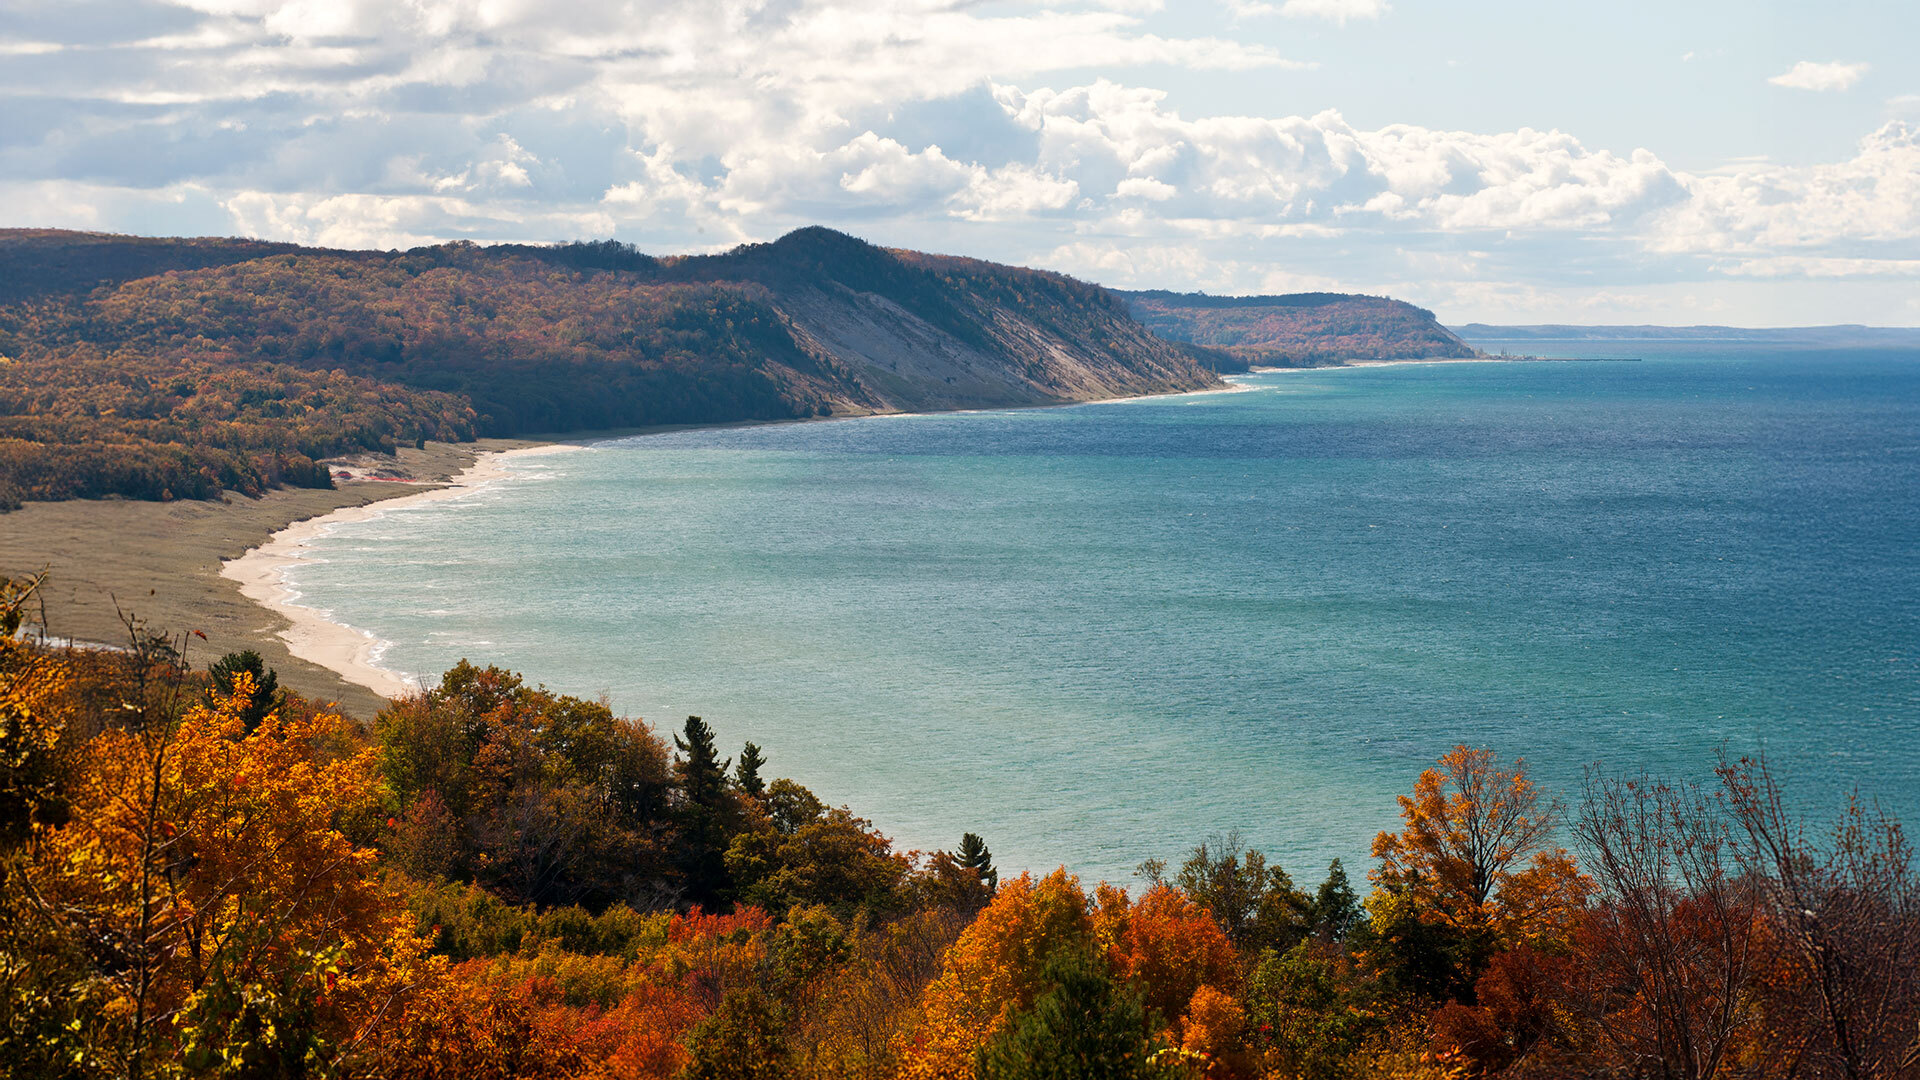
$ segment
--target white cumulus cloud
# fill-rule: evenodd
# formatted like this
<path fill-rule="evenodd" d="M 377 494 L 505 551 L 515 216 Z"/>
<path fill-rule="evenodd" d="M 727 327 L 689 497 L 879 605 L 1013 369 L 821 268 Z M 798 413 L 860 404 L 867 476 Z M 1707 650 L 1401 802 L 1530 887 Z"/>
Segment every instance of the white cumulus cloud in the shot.
<path fill-rule="evenodd" d="M 1870 65 L 1864 62 L 1856 63 L 1799 61 L 1785 73 L 1768 78 L 1769 83 L 1788 88 L 1812 91 L 1843 91 L 1855 85 L 1870 69 Z"/>
<path fill-rule="evenodd" d="M 0 63 L 0 224 L 258 235 L 325 245 L 390 247 L 452 239 L 540 241 L 615 235 L 657 252 L 709 250 L 819 222 L 892 244 L 1041 263 L 1113 283 L 1231 291 L 1349 287 L 1490 312 L 1535 305 L 1580 311 L 1586 294 L 1626 311 L 1630 286 L 1721 303 L 1728 289 L 1911 288 L 1920 241 L 1920 114 L 1905 96 L 1886 100 L 1882 125 L 1841 160 L 1803 167 L 1736 159 L 1707 174 L 1683 171 L 1652 149 L 1593 145 L 1572 130 L 1453 130 L 1410 124 L 1356 124 L 1334 109 L 1302 114 L 1266 99 L 1211 115 L 1183 112 L 1160 86 L 1190 82 L 1194 71 L 1297 70 L 1311 65 L 1232 35 L 1170 34 L 1158 0 L 1039 0 L 990 6 L 941 0 L 582 0 L 144 0 L 168 17 L 103 44 L 79 6 L 63 33 L 57 4 Z M 1226 14 L 1354 22 L 1388 15 L 1385 0 L 1226 0 Z M 1855 85 L 1865 64 L 1800 64 L 1774 82 L 1809 88 Z"/>

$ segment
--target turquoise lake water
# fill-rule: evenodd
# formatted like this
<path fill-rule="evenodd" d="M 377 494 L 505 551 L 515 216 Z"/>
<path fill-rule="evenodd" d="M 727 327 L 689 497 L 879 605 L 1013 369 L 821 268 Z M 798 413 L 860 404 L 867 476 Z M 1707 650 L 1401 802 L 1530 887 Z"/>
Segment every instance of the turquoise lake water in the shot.
<path fill-rule="evenodd" d="M 512 462 L 510 478 L 469 495 L 337 528 L 291 576 L 309 603 L 388 641 L 388 667 L 437 673 L 461 658 L 500 664 L 667 728 L 700 713 L 732 749 L 751 738 L 783 774 L 870 818 L 904 847 L 954 846 L 964 830 L 985 835 L 1004 871 L 1066 864 L 1087 877 L 1123 881 L 1143 858 L 1177 856 L 1209 834 L 1234 828 L 1311 883 L 1335 855 L 1356 871 L 1420 769 L 1458 741 L 1526 756 L 1540 779 L 1570 797 L 1587 765 L 1708 778 L 1716 749 L 1767 752 L 1807 802 L 1828 806 L 1854 783 L 1913 820 L 1920 799 L 1920 351 L 1820 351 L 1644 343 L 1564 345 L 1566 354 L 1645 356 L 1645 362 L 1423 365 L 1250 375 L 1238 391 L 1047 409 L 853 420 L 656 435 Z"/>

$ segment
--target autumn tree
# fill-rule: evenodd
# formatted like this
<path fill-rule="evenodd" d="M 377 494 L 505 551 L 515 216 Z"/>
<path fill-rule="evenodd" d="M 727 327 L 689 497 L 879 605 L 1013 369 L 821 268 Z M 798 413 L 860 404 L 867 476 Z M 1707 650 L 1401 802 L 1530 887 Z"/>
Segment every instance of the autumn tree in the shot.
<path fill-rule="evenodd" d="M 265 717 L 251 734 L 244 724 L 254 687 L 243 672 L 212 708 L 197 705 L 175 724 L 151 720 L 137 729 L 108 731 L 92 739 L 71 788 L 71 820 L 38 828 L 30 854 L 17 869 L 25 913 L 73 958 L 71 992 L 97 1017 L 69 1046 L 74 1060 L 129 1077 L 170 1070 L 293 1073 L 333 1067 L 355 1058 L 413 981 L 424 951 L 403 906 L 372 871 L 376 853 L 342 831 L 358 812 L 374 805 L 379 791 L 370 750 L 333 755 L 317 748 L 351 744 L 339 716 Z"/>
<path fill-rule="evenodd" d="M 1697 788 L 1642 777 L 1611 778 L 1588 772 L 1581 811 L 1573 826 L 1589 869 L 1598 883 L 1600 900 L 1577 935 L 1577 950 L 1592 990 L 1583 1003 L 1615 1060 L 1627 1067 L 1681 1080 L 1705 1080 L 1729 1068 L 1743 1031 L 1754 1021 L 1750 991 L 1760 944 L 1760 891 L 1754 878 L 1741 875 L 1735 858 L 1734 823 L 1723 800 Z"/>
<path fill-rule="evenodd" d="M 972 922 L 947 952 L 940 976 L 926 989 L 921 1024 L 904 1040 L 901 1076 L 915 1080 L 973 1080 L 976 1053 L 1015 1013 L 1026 1010 L 1049 986 L 1042 974 L 1046 963 L 1057 950 L 1086 947 L 1093 936 L 1087 898 L 1075 879 L 1061 869 L 1038 881 L 1026 874 L 1002 884 L 994 899 Z"/>
<path fill-rule="evenodd" d="M 1761 1005 L 1768 1015 L 1768 1040 L 1775 1052 L 1794 1060 L 1799 1075 L 1811 1077 L 1887 1078 L 1911 1076 L 1920 1066 L 1920 875 L 1916 875 L 1912 852 L 1898 820 L 1853 796 L 1823 841 L 1790 808 L 1766 761 L 1723 761 L 1718 770 L 1742 840 L 1736 849 L 1740 863 L 1762 891 L 1772 944 L 1769 966 L 1778 974 L 1767 982 Z"/>
<path fill-rule="evenodd" d="M 1181 890 L 1164 884 L 1151 887 L 1136 899 L 1117 887 L 1101 884 L 1093 895 L 1094 938 L 1103 946 L 1112 973 L 1139 986 L 1148 1007 L 1173 1025 L 1186 1013 L 1193 997 L 1203 986 L 1235 995 L 1239 991 L 1240 970 L 1235 948 L 1208 909 Z"/>
<path fill-rule="evenodd" d="M 1594 1062 L 1585 1054 L 1572 993 L 1580 975 L 1575 957 L 1542 951 L 1525 942 L 1494 956 L 1474 986 L 1474 1003 L 1449 1002 L 1428 1019 L 1429 1045 L 1433 1057 L 1457 1069 L 1464 1066 L 1473 1074 L 1551 1077 L 1586 1075 Z M 1626 1074 L 1641 1076 L 1673 1076 L 1656 1068 Z"/>
<path fill-rule="evenodd" d="M 1004 1037 L 1012 1018 L 1028 1011 L 1058 984 L 1046 971 L 1058 953 L 1080 951 L 1098 959 L 1104 976 L 1139 999 L 1146 1013 L 1158 1018 L 1144 1033 L 1173 1050 L 1190 1041 L 1197 1061 L 1231 1051 L 1239 1030 L 1227 1017 L 1238 1011 L 1239 966 L 1234 947 L 1206 909 L 1164 882 L 1135 900 L 1119 888 L 1102 884 L 1091 897 L 1062 869 L 1037 882 L 1025 874 L 1004 884 L 947 953 L 941 974 L 926 990 L 921 1023 L 904 1039 L 901 1076 L 913 1078 L 971 1078 L 976 1057 L 989 1042 Z"/>
<path fill-rule="evenodd" d="M 1405 828 L 1399 833 L 1382 832 L 1375 838 L 1372 854 L 1379 864 L 1370 877 L 1381 889 L 1413 898 L 1424 917 L 1458 931 L 1508 942 L 1564 934 L 1589 888 L 1565 850 L 1549 844 L 1562 810 L 1559 800 L 1543 796 L 1528 776 L 1524 761 L 1502 766 L 1491 750 L 1458 746 L 1421 774 L 1412 795 L 1398 797 Z"/>
<path fill-rule="evenodd" d="M 37 834 L 69 821 L 68 780 L 81 762 L 62 702 L 71 691 L 72 671 L 66 657 L 34 647 L 18 636 L 44 576 L 0 580 L 0 1059 L 22 1074 L 58 1078 L 77 1075 L 92 1062 L 73 1045 L 97 1002 L 73 991 L 81 976 L 78 954 L 62 936 L 37 917 L 28 875 Z"/>

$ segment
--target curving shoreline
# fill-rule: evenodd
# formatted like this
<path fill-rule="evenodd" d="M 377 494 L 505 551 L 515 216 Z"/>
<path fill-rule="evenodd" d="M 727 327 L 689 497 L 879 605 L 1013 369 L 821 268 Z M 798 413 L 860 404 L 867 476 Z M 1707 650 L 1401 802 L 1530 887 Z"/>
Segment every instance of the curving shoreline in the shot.
<path fill-rule="evenodd" d="M 406 696 L 423 688 L 415 681 L 378 663 L 383 642 L 371 633 L 334 621 L 318 609 L 299 603 L 300 595 L 287 582 L 286 573 L 305 559 L 309 543 L 336 525 L 369 520 L 396 508 L 462 497 L 507 475 L 503 462 L 508 457 L 541 455 L 582 449 L 580 444 L 566 442 L 485 453 L 443 486 L 362 505 L 346 507 L 293 523 L 273 533 L 267 541 L 222 564 L 219 576 L 237 583 L 243 596 L 286 620 L 288 625 L 276 633 L 292 656 L 335 672 L 345 680 L 387 698 Z"/>
<path fill-rule="evenodd" d="M 461 497 L 507 475 L 502 463 L 507 457 L 555 453 L 581 449 L 595 441 L 693 428 L 755 426 L 767 421 L 736 424 L 680 425 L 589 434 L 581 441 L 539 444 L 483 453 L 458 474 L 432 488 L 337 509 L 290 523 L 238 557 L 222 561 L 219 576 L 233 582 L 247 600 L 279 616 L 287 624 L 273 632 L 291 656 L 331 672 L 343 680 L 389 700 L 422 690 L 416 678 L 380 665 L 384 642 L 370 632 L 333 620 L 320 610 L 300 602 L 300 594 L 286 582 L 286 573 L 304 560 L 310 542 L 336 525 L 372 519 L 392 509 Z M 1226 376 L 1218 387 L 1036 407 L 1059 408 L 1245 391 L 1251 389 Z M 1497 357 L 1447 360 L 1364 361 L 1346 365 L 1302 368 L 1256 368 L 1246 374 L 1298 371 L 1321 372 L 1347 367 L 1469 362 Z M 940 414 L 894 413 L 859 417 L 828 417 L 775 423 L 809 423 Z"/>

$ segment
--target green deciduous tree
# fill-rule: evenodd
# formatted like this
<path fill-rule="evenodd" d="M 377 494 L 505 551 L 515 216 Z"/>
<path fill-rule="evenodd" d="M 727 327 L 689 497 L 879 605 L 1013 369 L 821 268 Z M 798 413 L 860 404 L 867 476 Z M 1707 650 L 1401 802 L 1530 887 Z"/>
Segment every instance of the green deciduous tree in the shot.
<path fill-rule="evenodd" d="M 1261 851 L 1245 848 L 1237 833 L 1214 838 L 1194 848 L 1172 881 L 1197 903 L 1207 908 L 1239 949 L 1256 951 L 1267 947 L 1284 952 L 1308 933 L 1311 903 L 1279 865 L 1269 865 Z"/>
<path fill-rule="evenodd" d="M 670 873 L 662 836 L 669 817 L 670 772 L 664 743 L 638 722 L 614 716 L 605 705 L 526 686 L 511 672 L 462 662 L 447 672 L 438 689 L 393 703 L 374 723 L 384 775 L 393 797 L 395 824 L 385 846 L 409 873 L 474 880 L 522 902 L 603 904 L 615 898 L 653 903 Z"/>
<path fill-rule="evenodd" d="M 977 1065 L 980 1080 L 1130 1080 L 1165 1077 L 1169 1072 L 1154 1062 L 1150 1032 L 1160 1025 L 1148 1015 L 1139 989 L 1116 983 L 1098 958 L 1086 950 L 1070 948 L 1057 951 L 1043 968 L 1041 979 L 1050 986 L 1030 1007 L 992 1037 L 979 1053 Z"/>
<path fill-rule="evenodd" d="M 1368 1037 L 1382 1027 L 1378 1011 L 1373 1009 L 1348 957 L 1340 950 L 1319 942 L 1302 942 L 1285 954 L 1264 950 L 1248 981 L 1245 1006 L 1250 1043 L 1273 1074 L 1307 1080 L 1343 1080 L 1354 1073 L 1357 1053 Z"/>

